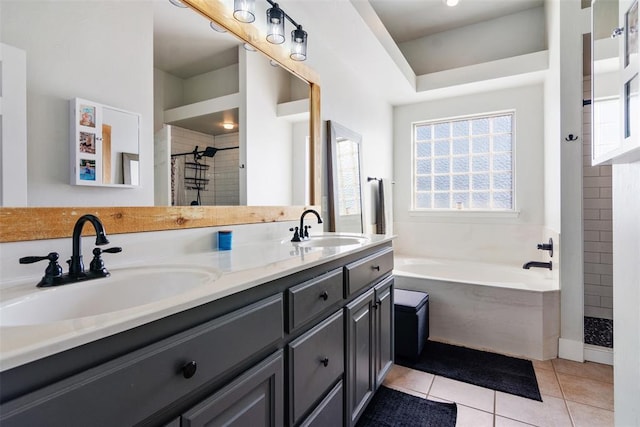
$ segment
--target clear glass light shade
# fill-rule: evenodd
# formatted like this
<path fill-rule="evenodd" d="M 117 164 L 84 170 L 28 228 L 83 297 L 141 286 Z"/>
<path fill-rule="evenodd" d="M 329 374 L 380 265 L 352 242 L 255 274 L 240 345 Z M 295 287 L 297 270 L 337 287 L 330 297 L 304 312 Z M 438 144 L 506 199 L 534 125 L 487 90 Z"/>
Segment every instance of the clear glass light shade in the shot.
<path fill-rule="evenodd" d="M 241 22 L 248 23 L 252 23 L 255 19 L 255 0 L 234 0 L 234 10 L 233 15 L 235 19 Z"/>
<path fill-rule="evenodd" d="M 266 40 L 273 44 L 281 44 L 285 41 L 284 30 L 285 20 L 285 16 L 284 12 L 280 9 L 276 3 L 273 7 L 268 9 L 266 13 L 267 19 L 267 33 Z"/>
<path fill-rule="evenodd" d="M 307 56 L 307 32 L 303 30 L 301 26 L 298 26 L 298 28 L 292 31 L 291 49 L 290 58 L 297 61 L 304 61 Z"/>
<path fill-rule="evenodd" d="M 188 6 L 184 4 L 179 0 L 169 0 L 173 5 L 182 8 L 187 8 Z"/>
<path fill-rule="evenodd" d="M 227 31 L 227 30 L 216 23 L 212 21 L 210 21 L 210 27 L 214 30 L 221 33 L 226 33 Z"/>

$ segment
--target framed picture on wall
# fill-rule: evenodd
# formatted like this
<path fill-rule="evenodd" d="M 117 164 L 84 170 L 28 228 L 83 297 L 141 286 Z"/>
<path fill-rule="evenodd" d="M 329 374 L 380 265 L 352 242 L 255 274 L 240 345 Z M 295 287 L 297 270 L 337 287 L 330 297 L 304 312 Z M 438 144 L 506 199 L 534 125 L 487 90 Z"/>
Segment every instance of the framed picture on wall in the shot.
<path fill-rule="evenodd" d="M 78 113 L 79 121 L 79 125 L 89 127 L 95 127 L 96 117 L 96 106 L 91 105 L 87 105 L 81 104 L 79 107 L 79 115 Z"/>

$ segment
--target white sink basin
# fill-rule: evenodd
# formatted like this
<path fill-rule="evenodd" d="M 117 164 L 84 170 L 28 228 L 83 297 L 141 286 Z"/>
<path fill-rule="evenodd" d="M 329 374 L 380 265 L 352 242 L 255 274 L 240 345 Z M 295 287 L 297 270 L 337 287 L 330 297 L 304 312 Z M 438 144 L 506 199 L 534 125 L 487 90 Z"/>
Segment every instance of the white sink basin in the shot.
<path fill-rule="evenodd" d="M 150 266 L 146 267 L 114 269 L 110 277 L 90 280 L 49 288 L 36 289 L 28 295 L 4 301 L 0 305 L 0 326 L 13 326 L 48 323 L 93 316 L 123 310 L 151 303 L 179 295 L 214 282 L 221 274 L 218 270 L 193 266 Z"/>
<path fill-rule="evenodd" d="M 353 245 L 360 245 L 369 241 L 369 239 L 363 236 L 349 235 L 319 235 L 317 236 L 312 236 L 307 240 L 300 242 L 298 246 L 307 247 L 337 247 Z"/>

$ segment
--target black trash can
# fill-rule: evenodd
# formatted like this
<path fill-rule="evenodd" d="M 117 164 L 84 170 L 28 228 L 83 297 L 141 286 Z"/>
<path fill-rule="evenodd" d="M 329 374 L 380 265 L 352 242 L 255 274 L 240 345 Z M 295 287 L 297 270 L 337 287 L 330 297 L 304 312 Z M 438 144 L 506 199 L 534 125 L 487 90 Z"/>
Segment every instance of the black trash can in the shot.
<path fill-rule="evenodd" d="M 395 340 L 394 341 L 396 358 L 401 358 L 417 360 L 421 353 L 425 345 L 429 335 L 429 296 L 427 293 L 400 289 L 394 289 Z"/>

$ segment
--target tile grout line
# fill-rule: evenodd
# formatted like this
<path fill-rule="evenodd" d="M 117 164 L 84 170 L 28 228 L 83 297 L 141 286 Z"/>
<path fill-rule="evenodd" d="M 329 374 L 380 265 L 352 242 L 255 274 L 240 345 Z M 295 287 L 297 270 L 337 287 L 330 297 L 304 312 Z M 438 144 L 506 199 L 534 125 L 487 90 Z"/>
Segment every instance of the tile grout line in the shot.
<path fill-rule="evenodd" d="M 576 426 L 573 415 L 572 414 L 569 408 L 569 406 L 567 402 L 567 397 L 565 393 L 564 389 L 561 383 L 555 366 L 552 361 L 552 364 L 554 375 L 559 386 L 563 399 L 564 405 L 570 420 L 572 426 L 574 427 Z"/>

